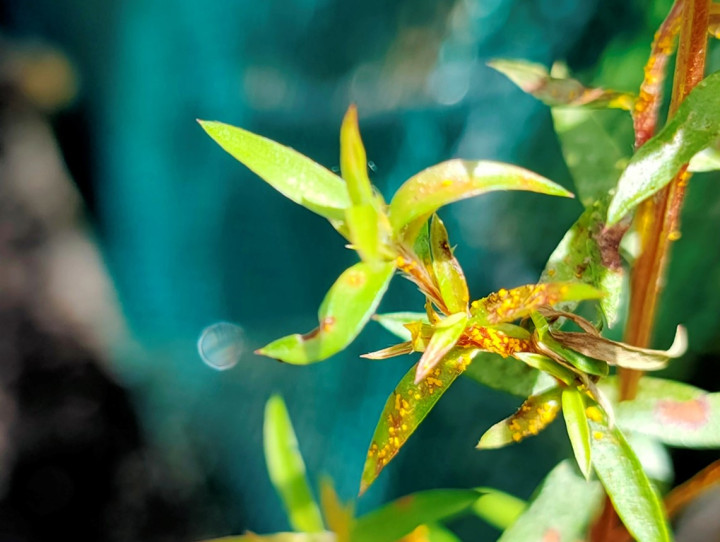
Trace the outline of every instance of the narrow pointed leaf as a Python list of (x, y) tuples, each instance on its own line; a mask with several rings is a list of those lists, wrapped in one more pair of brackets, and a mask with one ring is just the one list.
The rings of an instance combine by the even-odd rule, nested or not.
[(433, 166), (412, 177), (401, 186), (391, 201), (389, 209), (391, 223), (394, 231), (398, 233), (408, 224), (423, 216), (428, 215), (447, 204), (488, 192), (500, 190), (523, 190), (572, 198), (572, 194), (562, 187), (532, 172), (519, 167), (497, 162), (485, 161), (470, 161), (455, 159)]
[(338, 542), (334, 533), (327, 532), (321, 533), (278, 533), (267, 535), (261, 535), (250, 533), (239, 536), (231, 536), (204, 541), (207, 542)]
[(540, 542), (585, 540), (590, 521), (596, 516), (603, 501), (603, 492), (599, 483), (586, 481), (571, 462), (566, 460), (557, 465), (548, 475), (538, 490), (524, 513), (503, 533), (498, 542)]
[(549, 357), (543, 355), (527, 352), (529, 353), (519, 353), (514, 356), (528, 366), (543, 372), (559, 380), (568, 385), (574, 382), (576, 374), (569, 368), (558, 363)]
[(599, 298), (602, 294), (597, 290), (586, 284), (578, 282), (553, 282), (549, 283), (531, 284), (508, 290), (502, 289), (482, 299), (473, 302), (469, 308), (474, 321), (487, 324), (496, 324), (504, 322), (511, 322), (518, 319), (527, 317), (539, 308), (546, 305), (554, 305), (565, 302)]
[(384, 293), (394, 272), (394, 264), (383, 264), (376, 266), (361, 262), (344, 271), (333, 285), (323, 301), (319, 310), (319, 328), (305, 335), (295, 334), (279, 339), (258, 350), (257, 353), (289, 363), (302, 365), (323, 360), (344, 349), (360, 332), (374, 312)]
[(633, 400), (620, 402), (615, 408), (617, 422), (624, 430), (638, 432), (652, 437), (666, 444), (673, 446), (696, 448), (720, 448), (720, 393), (710, 393), (687, 384), (657, 378), (645, 377), (640, 382), (637, 396)]
[(477, 491), (469, 489), (435, 489), (416, 493), (403, 497), (357, 519), (351, 537), (353, 542), (394, 542), (413, 531), (417, 527), (424, 524), (439, 521), (456, 515), (468, 509), (477, 499), (481, 495)]
[(369, 353), (363, 354), (360, 357), (373, 360), (381, 360), (403, 355), (409, 354), (415, 351), (413, 345), (412, 341), (407, 341), (402, 343)]
[[(579, 280), (595, 288), (602, 293), (599, 304), (608, 326), (612, 328), (618, 322), (623, 293), (623, 272), (622, 261), (618, 250), (622, 232), (613, 230), (605, 230), (604, 223), (607, 203), (598, 202), (586, 210), (566, 234), (551, 255), (541, 278), (543, 282), (560, 282), (572, 280)], [(578, 301), (565, 301), (557, 305), (564, 310), (573, 310)]]
[(544, 103), (551, 106), (579, 106), (616, 108), (628, 110), (632, 108), (635, 98), (631, 93), (595, 88), (587, 88), (578, 81), (568, 77), (553, 77), (543, 65), (521, 60), (496, 59), (487, 64), (506, 76), (525, 92), (533, 96)]
[(329, 530), (335, 534), (336, 538), (336, 542), (350, 542), (351, 531), (354, 518), (354, 503), (345, 504), (341, 502), (336, 492), (331, 479), (327, 477), (323, 477), (320, 483), (320, 501), (324, 519)]
[(360, 134), (356, 107), (352, 104), (348, 109), (342, 123), (340, 138), (341, 158), (341, 173), (347, 184), (347, 188), (351, 201), (356, 205), (370, 204), (374, 201), (372, 188), (367, 171), (367, 159), (365, 149)]
[(587, 480), (591, 473), (591, 450), (590, 435), (588, 421), (585, 409), (585, 402), (582, 394), (576, 387), (568, 387), (563, 389), (562, 394), (562, 408), (568, 434), (573, 450), (575, 458), (581, 471)]
[(639, 149), (619, 179), (617, 190), (609, 206), (607, 224), (614, 225), (641, 202), (654, 194), (668, 184), (681, 169), (696, 154), (720, 138), (720, 72), (716, 72), (703, 80), (692, 90), (679, 107), (676, 113), (660, 132)]
[(492, 426), (481, 438), (477, 445), (477, 449), (493, 449), (502, 447), (515, 442), (519, 442), (527, 437), (536, 435), (551, 423), (556, 417), (560, 409), (561, 392), (560, 388), (553, 388), (540, 394), (529, 397), (520, 407), (516, 413)]
[(443, 300), (450, 313), (467, 312), (469, 297), (469, 291), (463, 271), (453, 253), (444, 224), (438, 216), (434, 214), (430, 226), (430, 243), (432, 255), (432, 268)]
[(488, 523), (502, 531), (506, 529), (517, 520), (527, 507), (527, 503), (520, 499), (512, 495), (490, 488), (476, 488), (482, 494), (475, 502), (472, 507), (474, 513)]
[(405, 325), (417, 321), (428, 323), (427, 316), (424, 312), (397, 312), (393, 313), (378, 314), (372, 317), (376, 321), (387, 330), (401, 339), (406, 341), (411, 339), (411, 334)]
[(380, 220), (378, 213), (374, 206), (370, 204), (365, 204), (361, 205), (354, 205), (346, 210), (346, 223), (348, 228), (350, 239), (354, 247), (365, 262), (374, 263), (378, 261), (381, 249), (379, 220)]
[(304, 462), (299, 450), (294, 430), (284, 402), (281, 397), (276, 395), (270, 398), (266, 404), (264, 424), (264, 443), (265, 457), (270, 478), (283, 503), (292, 528), (297, 531), (313, 533), (325, 531), (319, 508), (313, 497), (306, 475)]
[(465, 329), (467, 322), (467, 315), (464, 313), (457, 313), (448, 317), (435, 326), (435, 330), (426, 349), (418, 363), (415, 380), (415, 384), (421, 382), (441, 362), (443, 358), (455, 345)]
[(645, 473), (639, 460), (616, 425), (612, 430), (605, 424), (589, 419), (592, 436), (592, 461), (594, 469), (613, 505), (628, 530), (638, 542), (663, 542), (671, 540), (661, 501)]
[(442, 362), (423, 380), (415, 386), (414, 382), (417, 365), (410, 369), (400, 381), (386, 403), (371, 441), (362, 474), (360, 493), (364, 493), (384, 468), (394, 457), (448, 388), (466, 368), (478, 351), (470, 349), (456, 348), (446, 355)]
[(266, 138), (227, 124), (211, 121), (198, 121), (203, 129), (225, 150), (281, 193), (293, 201), (324, 217), (335, 220), (343, 220), (346, 208), (350, 206), (350, 201), (345, 183), (341, 178), (297, 151)]

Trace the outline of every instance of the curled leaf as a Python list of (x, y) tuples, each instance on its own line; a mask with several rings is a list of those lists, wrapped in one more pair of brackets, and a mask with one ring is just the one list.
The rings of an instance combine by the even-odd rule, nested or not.
[(281, 338), (259, 349), (256, 353), (289, 363), (302, 365), (323, 360), (345, 348), (360, 332), (374, 312), (388, 286), (395, 269), (394, 263), (380, 264), (376, 266), (361, 262), (344, 271), (328, 292), (319, 309), (319, 327), (306, 335), (295, 334)]
[(570, 192), (549, 180), (528, 170), (507, 164), (489, 161), (470, 161), (454, 159), (433, 166), (417, 174), (405, 182), (394, 195), (389, 207), (390, 220), (395, 233), (399, 234), (404, 227), (419, 218), (430, 215), (439, 208), (450, 203), (492, 191), (505, 190), (522, 190), (566, 197), (573, 197)]
[(478, 351), (464, 348), (456, 348), (447, 354), (439, 365), (435, 367), (429, 375), (418, 384), (414, 384), (416, 367), (411, 368), (400, 381), (386, 403), (371, 441), (361, 479), (360, 494), (364, 493), (383, 469), (395, 456), (410, 436), (417, 428), (447, 389), (466, 368)]
[(476, 447), (480, 449), (493, 449), (503, 447), (509, 444), (520, 441), (529, 436), (535, 436), (552, 422), (556, 417), (560, 409), (561, 390), (556, 387), (539, 394), (529, 397), (520, 407), (516, 413), (494, 425), (484, 433)]
[(225, 150), (281, 193), (293, 201), (326, 218), (338, 221), (344, 220), (345, 209), (350, 206), (350, 200), (345, 182), (341, 178), (297, 151), (266, 138), (236, 127), (213, 121), (198, 121), (204, 130)]
[(716, 72), (704, 79), (692, 90), (679, 107), (676, 113), (660, 132), (641, 147), (632, 158), (619, 180), (616, 192), (609, 206), (607, 224), (613, 226), (642, 201), (651, 196), (667, 185), (695, 154), (707, 147), (720, 137), (720, 72)]
[(444, 224), (438, 216), (434, 214), (430, 227), (430, 243), (432, 254), (432, 263), (433, 273), (438, 285), (442, 299), (450, 314), (462, 312), (467, 312), (469, 297), (469, 291), (463, 271), (453, 253)]
[(434, 332), (421, 358), (418, 362), (415, 381), (416, 385), (420, 382), (440, 363), (443, 358), (455, 345), (465, 329), (467, 322), (467, 314), (463, 313), (456, 313), (446, 318), (434, 326)]
[(635, 98), (632, 93), (586, 87), (576, 80), (568, 77), (553, 77), (543, 65), (522, 60), (495, 59), (487, 65), (503, 74), (524, 91), (550, 106), (580, 106), (616, 108), (628, 110), (632, 108)]

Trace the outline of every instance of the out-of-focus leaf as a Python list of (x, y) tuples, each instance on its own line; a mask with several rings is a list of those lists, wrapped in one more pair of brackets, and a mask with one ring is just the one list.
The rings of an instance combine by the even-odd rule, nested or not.
[(417, 541), (418, 542), (462, 542), (459, 538), (448, 529), (439, 524), (428, 524), (423, 526), (422, 533), (421, 533), (425, 538)]
[[(595, 288), (603, 294), (599, 301), (600, 308), (610, 328), (618, 321), (623, 291), (623, 271), (618, 249), (621, 236), (621, 231), (614, 239), (603, 227), (606, 206), (600, 201), (587, 208), (577, 221), (566, 234), (551, 255), (541, 278), (543, 282), (579, 280)], [(558, 305), (565, 310), (573, 310), (578, 303), (574, 301), (566, 301)]]
[(401, 339), (406, 341), (411, 339), (411, 333), (405, 326), (405, 324), (419, 321), (428, 323), (426, 313), (414, 312), (397, 312), (393, 313), (378, 314), (372, 317), (376, 321), (387, 330)]
[(446, 354), (453, 348), (462, 334), (467, 323), (467, 313), (456, 313), (444, 319), (434, 327), (435, 330), (417, 366), (415, 382), (416, 385), (426, 378), (441, 361)]
[(513, 395), (525, 398), (532, 394), (538, 380), (539, 372), (523, 363), (512, 358), (502, 358), (497, 354), (486, 352), (480, 352), (466, 370), (466, 375), (476, 381), (491, 388), (507, 392)]
[(432, 255), (432, 265), (435, 277), (443, 300), (450, 313), (467, 312), (469, 297), (469, 291), (463, 271), (450, 246), (447, 231), (442, 221), (437, 215), (433, 215), (430, 227), (430, 243)]
[(667, 185), (680, 170), (697, 153), (710, 145), (720, 137), (720, 72), (716, 72), (703, 80), (692, 90), (679, 107), (676, 113), (660, 132), (638, 150), (619, 179), (617, 188), (609, 207), (607, 224), (611, 225), (615, 224), (640, 203)]
[(645, 473), (639, 460), (616, 425), (612, 430), (605, 424), (590, 418), (589, 423), (592, 434), (592, 463), (596, 473), (619, 516), (628, 530), (638, 542), (661, 542), (670, 540), (670, 535), (660, 499)]
[(324, 217), (335, 220), (343, 220), (346, 208), (350, 206), (350, 200), (345, 182), (339, 177), (307, 157), (290, 148), (266, 138), (227, 124), (211, 121), (199, 121), (200, 125), (221, 147), (280, 192), (293, 201)]
[(278, 533), (267, 535), (259, 535), (252, 533), (239, 536), (232, 536), (209, 540), (204, 542), (337, 542), (335, 534), (330, 532), (325, 532), (321, 533)]
[(602, 502), (603, 491), (598, 482), (587, 482), (577, 471), (572, 463), (567, 460), (557, 465), (548, 475), (543, 483), (537, 490), (533, 499), (524, 513), (503, 533), (498, 542), (528, 542), (573, 541), (585, 539), (588, 525), (597, 512)]
[(643, 377), (640, 382), (637, 395), (634, 400), (621, 402), (615, 407), (616, 421), (624, 430), (636, 432), (650, 436), (666, 444), (673, 446), (696, 448), (709, 448), (720, 447), (720, 393), (708, 393), (703, 390), (683, 383), (651, 377)]
[(482, 487), (476, 489), (482, 494), (475, 502), (472, 507), (473, 512), (488, 523), (502, 531), (506, 529), (517, 520), (527, 507), (527, 503), (520, 499), (512, 495), (499, 491), (495, 489)]
[(669, 518), (673, 518), (679, 511), (709, 490), (716, 489), (720, 482), (720, 460), (716, 460), (711, 464), (703, 469), (689, 480), (679, 486), (675, 487), (664, 499), (665, 510)]
[(319, 309), (319, 327), (305, 335), (295, 334), (281, 338), (259, 349), (256, 353), (289, 363), (301, 365), (323, 360), (342, 350), (357, 336), (374, 312), (388, 286), (395, 269), (394, 264), (390, 263), (375, 265), (361, 262), (344, 271), (328, 292)]
[(373, 203), (373, 192), (367, 171), (367, 159), (365, 149), (360, 134), (356, 107), (352, 104), (345, 114), (341, 128), (340, 138), (341, 160), (341, 173), (347, 184), (347, 190), (354, 205), (364, 205)]
[(322, 477), (320, 484), (320, 501), (323, 514), (326, 524), (331, 532), (335, 533), (336, 538), (336, 542), (350, 542), (351, 529), (354, 518), (354, 503), (343, 504), (340, 500), (335, 490), (332, 480), (328, 477)]
[(379, 220), (379, 216), (375, 207), (371, 204), (363, 204), (359, 205), (354, 205), (346, 210), (346, 221), (353, 247), (357, 250), (363, 260), (372, 263), (377, 262), (380, 253)]
[(649, 479), (659, 487), (669, 488), (674, 479), (674, 471), (671, 457), (667, 447), (654, 438), (639, 433), (626, 431), (625, 436), (641, 463)]
[(629, 110), (632, 108), (635, 98), (632, 93), (584, 87), (578, 80), (570, 78), (561, 78), (553, 77), (543, 65), (522, 60), (497, 59), (487, 63), (490, 67), (505, 75), (526, 93), (530, 94), (544, 103), (551, 106), (557, 106), (561, 105), (570, 106), (607, 107)]
[(689, 171), (694, 172), (703, 172), (720, 170), (720, 141), (716, 141), (714, 145), (708, 147), (697, 154), (691, 159), (688, 168)]
[(297, 441), (287, 409), (281, 396), (274, 395), (266, 402), (264, 424), (264, 445), (265, 457), (270, 478), (284, 505), (291, 527), (296, 531), (312, 533), (318, 533), (325, 530), (320, 511), (314, 499), (306, 477), (304, 462), (299, 450)]
[(529, 397), (520, 407), (517, 412), (488, 429), (477, 444), (477, 449), (493, 449), (503, 447), (509, 444), (520, 441), (527, 437), (536, 435), (551, 423), (556, 417), (560, 409), (561, 389), (553, 388), (540, 394)]
[(553, 123), (560, 142), (564, 159), (572, 175), (579, 199), (585, 207), (590, 207), (597, 201), (607, 196), (608, 191), (614, 188), (620, 175), (631, 155), (632, 147), (632, 123), (628, 114), (615, 111), (597, 111), (585, 109), (556, 107), (552, 111)]
[(585, 402), (582, 393), (575, 387), (570, 386), (562, 390), (562, 408), (568, 434), (573, 450), (575, 458), (581, 471), (587, 480), (591, 473), (591, 451), (590, 434), (587, 416), (585, 410)]
[(472, 302), (470, 309), (473, 322), (484, 324), (495, 324), (512, 321), (529, 316), (532, 312), (545, 305), (553, 305), (564, 302), (599, 298), (602, 293), (586, 284), (575, 282), (553, 282), (549, 283), (531, 284), (509, 290), (503, 289), (491, 294), (485, 298)]
[(528, 170), (507, 164), (489, 161), (470, 161), (454, 159), (433, 166), (417, 174), (405, 182), (394, 195), (389, 208), (390, 220), (394, 231), (398, 233), (408, 224), (420, 217), (430, 214), (446, 204), (492, 191), (503, 190), (523, 190), (572, 198), (572, 194), (562, 187)]
[(457, 489), (437, 489), (415, 493), (401, 498), (357, 519), (352, 532), (351, 538), (353, 542), (394, 542), (413, 531), (417, 527), (424, 524), (439, 521), (456, 515), (468, 509), (479, 497), (479, 493), (475, 490)]
[(411, 368), (398, 384), (386, 403), (371, 441), (361, 479), (360, 494), (364, 493), (377, 477), (382, 470), (395, 456), (410, 436), (417, 428), (442, 395), (454, 381), (466, 368), (478, 351), (464, 348), (456, 348), (446, 355), (442, 362), (423, 380), (415, 386), (414, 382), (417, 365)]

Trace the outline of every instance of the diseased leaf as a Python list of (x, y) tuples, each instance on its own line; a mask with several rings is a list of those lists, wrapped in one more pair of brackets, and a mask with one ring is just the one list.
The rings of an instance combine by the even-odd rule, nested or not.
[(545, 305), (553, 305), (564, 302), (599, 298), (602, 294), (597, 290), (585, 284), (577, 282), (554, 282), (550, 283), (530, 284), (509, 290), (503, 289), (491, 294), (485, 298), (472, 302), (470, 309), (472, 321), (482, 324), (495, 324), (512, 321), (530, 316), (532, 312)]
[(198, 121), (204, 130), (225, 150), (281, 193), (293, 201), (326, 218), (338, 221), (344, 220), (345, 209), (350, 206), (350, 200), (345, 182), (339, 177), (307, 157), (290, 148), (266, 138), (227, 124), (211, 121)]
[[(618, 250), (622, 233), (619, 229), (613, 237), (613, 230), (605, 231), (603, 223), (607, 206), (600, 201), (586, 209), (577, 221), (566, 234), (551, 255), (541, 278), (541, 282), (562, 282), (572, 280), (579, 280), (595, 288), (603, 294), (598, 302), (608, 326), (612, 328), (618, 321), (623, 292), (623, 272), (622, 263)], [(578, 303), (574, 301), (566, 301), (557, 305), (564, 310), (573, 310)]]
[(417, 527), (424, 524), (439, 521), (461, 513), (466, 510), (476, 501), (480, 494), (476, 490), (456, 489), (438, 489), (419, 492), (403, 497), (379, 509), (358, 518), (353, 529), (351, 538), (353, 542), (394, 542), (413, 531)]
[(574, 79), (553, 77), (543, 65), (522, 60), (497, 59), (487, 63), (490, 67), (505, 75), (526, 93), (530, 94), (544, 103), (551, 106), (557, 106), (561, 105), (572, 106), (606, 107), (623, 109), (628, 110), (632, 108), (635, 98), (632, 93), (584, 87), (579, 81)]
[(643, 377), (640, 381), (637, 395), (634, 400), (619, 402), (615, 409), (617, 423), (626, 431), (633, 431), (650, 436), (664, 443), (672, 446), (696, 448), (713, 448), (720, 447), (720, 393), (709, 393), (687, 384), (657, 378)]
[(512, 495), (490, 488), (476, 488), (482, 494), (475, 502), (472, 507), (473, 512), (488, 523), (502, 531), (506, 529), (517, 520), (527, 507), (527, 503)]
[(556, 387), (537, 395), (530, 396), (520, 407), (517, 412), (488, 429), (477, 444), (477, 449), (493, 449), (503, 447), (509, 444), (520, 441), (529, 436), (535, 436), (552, 422), (556, 417), (560, 409), (561, 390)]
[(528, 170), (507, 164), (489, 161), (470, 161), (454, 159), (433, 166), (408, 179), (397, 191), (390, 204), (389, 209), (390, 220), (395, 233), (399, 234), (404, 227), (419, 218), (432, 213), (444, 205), (488, 192), (500, 190), (523, 190), (572, 198), (572, 194), (562, 187)]
[(469, 297), (469, 291), (463, 271), (450, 246), (447, 232), (443, 223), (437, 215), (433, 215), (430, 227), (430, 243), (432, 255), (432, 266), (435, 278), (439, 287), (442, 299), (450, 313), (467, 312)]
[(562, 408), (568, 434), (578, 466), (586, 479), (590, 479), (591, 469), (591, 450), (590, 435), (583, 394), (576, 388), (571, 386), (563, 389), (562, 394)]
[(610, 204), (608, 212), (608, 225), (614, 225), (642, 201), (653, 195), (669, 183), (684, 165), (688, 163), (694, 155), (711, 144), (720, 137), (720, 72), (716, 72), (703, 80), (692, 90), (679, 107), (676, 113), (657, 135), (652, 138), (638, 150), (619, 179), (617, 189)]
[(207, 542), (337, 542), (335, 534), (330, 532), (324, 532), (322, 533), (278, 533), (267, 535), (259, 535), (252, 533), (239, 536), (231, 536), (204, 541)]
[(549, 474), (536, 492), (533, 499), (524, 513), (503, 533), (498, 542), (539, 542), (584, 540), (591, 520), (597, 513), (602, 502), (603, 493), (600, 484), (596, 482), (588, 482), (578, 474), (573, 464), (566, 460), (557, 465)]
[(289, 363), (302, 365), (323, 360), (342, 350), (355, 339), (374, 312), (388, 286), (395, 269), (394, 264), (390, 263), (380, 264), (376, 266), (361, 262), (344, 271), (328, 292), (319, 309), (319, 327), (306, 335), (294, 334), (279, 339), (256, 351), (256, 353)]
[(463, 332), (467, 323), (467, 313), (457, 313), (446, 318), (439, 323), (434, 328), (434, 332), (417, 366), (415, 384), (417, 384), (427, 377), (432, 371), (442, 360), (445, 355), (455, 346)]
[(599, 200), (605, 198), (610, 190), (614, 188), (621, 173), (632, 155), (632, 123), (628, 114), (617, 111), (598, 111), (586, 109), (555, 107), (551, 111), (555, 130), (558, 136), (565, 161), (573, 177), (575, 187), (581, 203), (587, 208)]
[(392, 313), (378, 314), (373, 316), (373, 320), (377, 321), (381, 325), (387, 330), (403, 340), (407, 341), (411, 339), (411, 334), (405, 325), (406, 324), (418, 321), (428, 323), (427, 316), (425, 312), (396, 312)]
[(304, 462), (299, 450), (297, 441), (287, 409), (281, 396), (275, 395), (266, 402), (264, 424), (264, 442), (265, 458), (270, 478), (283, 503), (292, 528), (297, 531), (311, 533), (318, 533), (325, 530), (320, 511), (314, 499), (306, 477)]
[(620, 518), (629, 531), (638, 542), (662, 542), (671, 540), (661, 501), (645, 473), (639, 460), (617, 427), (610, 429), (606, 424), (594, 421), (591, 416), (589, 423), (592, 434), (592, 461), (595, 471)]
[(361, 479), (360, 494), (364, 493), (377, 477), (382, 470), (394, 457), (448, 388), (466, 368), (478, 351), (464, 348), (456, 348), (447, 354), (443, 360), (426, 378), (416, 385), (414, 382), (417, 365), (411, 368), (398, 384), (386, 403), (371, 441)]
[[(474, 380), (491, 388), (503, 391), (513, 395), (525, 398), (531, 395), (536, 386), (540, 375), (538, 371), (527, 365), (513, 358), (503, 358), (497, 354), (486, 352), (480, 352), (468, 367), (465, 374)], [(518, 357), (523, 354), (517, 354)]]
[(540, 354), (530, 353), (519, 353), (514, 356), (529, 367), (539, 370), (568, 385), (575, 381), (576, 374), (570, 368), (560, 364), (548, 357)]
[(374, 200), (372, 187), (367, 172), (367, 159), (365, 149), (360, 134), (358, 123), (357, 108), (351, 104), (346, 113), (341, 128), (340, 139), (341, 161), (341, 173), (347, 184), (347, 190), (353, 205), (363, 205), (372, 204)]

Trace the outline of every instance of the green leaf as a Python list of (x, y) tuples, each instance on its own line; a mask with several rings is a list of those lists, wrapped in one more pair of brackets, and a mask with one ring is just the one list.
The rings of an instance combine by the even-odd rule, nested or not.
[(426, 312), (396, 312), (394, 313), (377, 314), (373, 316), (373, 320), (377, 321), (381, 325), (387, 330), (401, 339), (408, 342), (411, 338), (411, 332), (404, 326), (406, 324), (418, 321), (428, 323)]
[(562, 395), (562, 408), (567, 430), (576, 460), (581, 471), (587, 480), (591, 473), (591, 452), (590, 433), (583, 394), (575, 387), (571, 387), (563, 388)]
[(603, 492), (598, 482), (588, 482), (578, 474), (576, 469), (570, 461), (563, 461), (550, 472), (541, 486), (537, 490), (533, 499), (524, 513), (503, 533), (498, 542), (547, 542), (552, 540), (567, 541), (584, 540), (591, 520), (597, 513), (602, 502)]
[(320, 502), (324, 519), (329, 530), (335, 534), (336, 542), (350, 542), (350, 537), (353, 521), (354, 523), (354, 503), (351, 502), (347, 504), (342, 503), (335, 490), (332, 480), (328, 476), (323, 476), (320, 481)]
[(430, 524), (424, 525), (425, 528), (423, 533), (427, 542), (462, 542), (459, 538), (448, 529), (439, 524), (434, 524)]
[(249, 533), (245, 535), (224, 537), (205, 541), (206, 542), (337, 542), (334, 533), (327, 532), (321, 533), (278, 533), (267, 535), (258, 535), (253, 533)]
[(516, 353), (515, 357), (521, 361), (530, 368), (540, 371), (568, 385), (572, 384), (575, 380), (577, 374), (569, 368), (544, 355), (526, 352)]
[(341, 173), (347, 184), (347, 188), (351, 201), (356, 205), (372, 204), (374, 200), (372, 187), (367, 172), (367, 159), (365, 149), (360, 134), (356, 107), (352, 104), (348, 109), (343, 120), (340, 137), (341, 161)]
[(290, 526), (297, 531), (314, 533), (325, 531), (319, 508), (314, 499), (306, 477), (305, 466), (285, 403), (280, 396), (274, 395), (266, 402), (264, 425), (264, 443), (265, 457), (270, 478), (282, 501), (289, 518)]
[(281, 338), (256, 351), (256, 353), (289, 363), (302, 365), (323, 360), (344, 349), (360, 332), (376, 309), (391, 279), (395, 269), (394, 264), (388, 263), (375, 266), (361, 262), (344, 271), (328, 292), (319, 309), (319, 327), (306, 335), (295, 334)]
[(611, 428), (590, 418), (589, 423), (592, 434), (592, 462), (596, 473), (623, 523), (638, 542), (661, 542), (671, 540), (661, 501), (645, 473), (639, 460), (617, 427)]
[(720, 448), (720, 393), (710, 393), (687, 384), (658, 378), (644, 377), (640, 380), (638, 392), (634, 400), (620, 402), (615, 409), (616, 421), (624, 430), (636, 432), (650, 436), (664, 443), (672, 446), (696, 448)]
[(383, 469), (394, 457), (452, 383), (466, 368), (478, 351), (473, 349), (457, 348), (446, 355), (442, 362), (433, 370), (429, 376), (416, 385), (414, 383), (417, 365), (411, 368), (400, 381), (386, 403), (371, 441), (362, 475), (360, 493), (364, 493)]
[(470, 161), (455, 159), (433, 166), (408, 179), (397, 191), (390, 204), (389, 211), (391, 224), (396, 234), (416, 219), (432, 213), (444, 205), (488, 192), (500, 190), (523, 190), (572, 198), (572, 194), (562, 187), (532, 172), (519, 167), (497, 162), (485, 161)]
[(434, 326), (434, 332), (417, 366), (415, 382), (416, 385), (428, 376), (433, 370), (442, 360), (445, 355), (455, 346), (463, 332), (467, 323), (468, 318), (466, 313), (456, 313), (442, 320)]
[(346, 210), (346, 221), (353, 247), (357, 250), (364, 262), (374, 263), (378, 261), (381, 248), (381, 244), (379, 234), (380, 230), (379, 223), (380, 218), (376, 209), (372, 204), (365, 204), (361, 205), (354, 205)]
[[(618, 322), (623, 293), (623, 269), (618, 249), (620, 237), (612, 238), (604, 230), (606, 204), (599, 202), (586, 209), (574, 225), (568, 231), (551, 255), (541, 278), (543, 282), (579, 280), (595, 288), (603, 294), (599, 301), (600, 308), (609, 327), (613, 327)], [(560, 308), (570, 311), (578, 304), (573, 301), (559, 304)]]
[(633, 136), (631, 118), (626, 113), (618, 111), (600, 111), (585, 109), (561, 107), (554, 107), (551, 111), (555, 130), (558, 136), (565, 161), (573, 177), (574, 183), (579, 198), (584, 207), (589, 207), (599, 200), (606, 198), (609, 191), (614, 188), (632, 153)]
[(495, 324), (508, 322), (527, 317), (539, 308), (546, 305), (554, 305), (565, 302), (599, 298), (602, 294), (597, 290), (585, 284), (577, 282), (552, 282), (550, 283), (531, 284), (508, 290), (502, 289), (482, 299), (474, 301), (470, 307), (473, 322), (484, 324)]
[(468, 367), (465, 374), (479, 383), (494, 389), (506, 392), (516, 396), (525, 398), (532, 394), (540, 375), (537, 370), (511, 357), (504, 358), (497, 354), (488, 352), (480, 352)]
[(685, 164), (689, 162), (694, 155), (711, 144), (720, 137), (720, 72), (716, 72), (703, 80), (694, 88), (680, 106), (674, 117), (665, 125), (661, 131), (638, 150), (619, 179), (617, 188), (609, 207), (607, 224), (614, 225), (642, 201), (653, 195), (669, 183)]
[(456, 515), (466, 510), (477, 500), (479, 494), (476, 490), (454, 489), (439, 489), (419, 492), (403, 497), (372, 512), (358, 518), (352, 531), (351, 538), (353, 542), (394, 542), (413, 531), (417, 527), (424, 524), (439, 521)]
[(476, 489), (483, 494), (475, 501), (472, 507), (473, 512), (488, 523), (502, 531), (506, 529), (517, 520), (527, 507), (527, 503), (520, 499), (512, 495), (490, 488), (481, 487)]
[(578, 81), (568, 77), (553, 77), (543, 65), (522, 60), (497, 59), (487, 63), (490, 67), (505, 75), (526, 93), (530, 94), (544, 103), (551, 106), (557, 106), (561, 105), (572, 106), (607, 107), (628, 110), (632, 109), (635, 98), (631, 93), (608, 90), (597, 88), (587, 88)]
[(520, 441), (527, 437), (536, 435), (551, 423), (555, 418), (560, 409), (560, 402), (561, 390), (556, 387), (539, 394), (531, 396), (521, 405), (517, 412), (494, 425), (484, 433), (476, 447), (480, 449), (493, 449), (500, 448), (512, 443)]
[(293, 201), (324, 217), (334, 220), (343, 220), (346, 208), (350, 206), (350, 200), (345, 182), (339, 177), (307, 157), (290, 148), (266, 138), (236, 127), (213, 121), (198, 121), (204, 130), (225, 150), (281, 193)]
[(720, 141), (716, 141), (713, 145), (701, 151), (692, 158), (687, 169), (692, 172), (704, 172), (720, 170)]
[(430, 227), (430, 243), (432, 255), (432, 265), (435, 278), (439, 287), (441, 296), (450, 313), (467, 312), (469, 299), (469, 291), (463, 271), (450, 246), (447, 232), (442, 221), (437, 215), (433, 215)]

